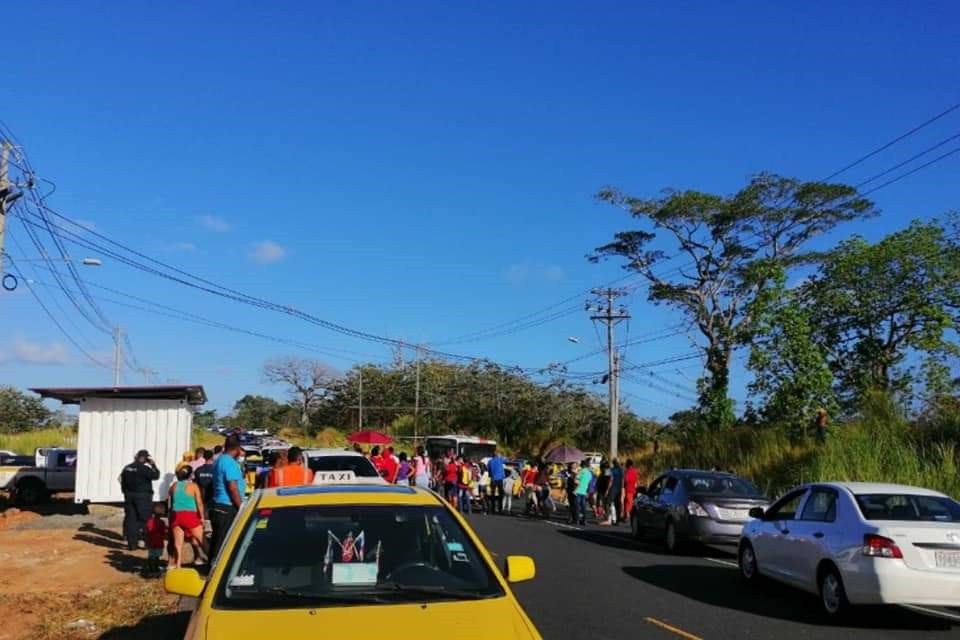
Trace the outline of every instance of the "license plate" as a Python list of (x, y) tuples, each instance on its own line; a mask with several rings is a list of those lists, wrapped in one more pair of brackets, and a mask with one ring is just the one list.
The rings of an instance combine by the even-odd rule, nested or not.
[(747, 511), (742, 510), (738, 510), (718, 508), (718, 514), (722, 520), (742, 521), (747, 519)]
[(960, 568), (960, 552), (936, 551), (935, 554), (935, 562), (937, 567), (942, 568)]

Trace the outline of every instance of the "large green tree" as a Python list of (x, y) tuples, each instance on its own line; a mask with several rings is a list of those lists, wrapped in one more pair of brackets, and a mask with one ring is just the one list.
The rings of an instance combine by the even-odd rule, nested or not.
[[(621, 258), (627, 269), (638, 273), (650, 283), (648, 298), (655, 303), (667, 304), (683, 312), (701, 332), (706, 363), (705, 377), (700, 386), (700, 421), (717, 427), (734, 423), (733, 404), (728, 394), (730, 363), (735, 347), (749, 340), (753, 330), (752, 303), (769, 286), (772, 266), (786, 267), (809, 258), (804, 249), (809, 240), (841, 223), (873, 213), (872, 202), (859, 196), (854, 188), (845, 185), (807, 182), (771, 174), (760, 174), (734, 195), (720, 195), (691, 190), (683, 191), (668, 190), (659, 198), (638, 198), (609, 187), (599, 191), (598, 198), (624, 209), (642, 228), (615, 233), (613, 241), (596, 249), (590, 259)], [(670, 270), (663, 263), (676, 256), (678, 264)]]
[(754, 321), (748, 365), (755, 375), (749, 387), (752, 397), (759, 405), (759, 415), (765, 423), (785, 427), (795, 435), (807, 435), (815, 425), (821, 410), (833, 416), (837, 407), (833, 386), (834, 379), (827, 362), (825, 350), (815, 341), (810, 309), (804, 306), (798, 291), (786, 289), (784, 272), (781, 268), (773, 277), (771, 287), (756, 299), (752, 311)]
[(239, 399), (234, 405), (231, 424), (249, 429), (258, 428), (274, 428), (282, 425), (284, 418), (289, 410), (289, 406), (282, 404), (271, 398), (265, 396), (248, 394)]
[(12, 387), (0, 387), (0, 433), (15, 433), (43, 427), (50, 418), (51, 414), (38, 398), (24, 393)]
[(903, 396), (908, 393), (915, 376), (907, 362), (910, 353), (960, 355), (955, 336), (960, 318), (960, 244), (937, 219), (929, 222), (915, 221), (908, 227), (872, 244), (858, 237), (845, 241), (829, 254), (816, 274), (805, 287), (806, 304), (810, 307), (815, 339), (827, 354), (842, 397), (852, 409), (869, 389), (877, 389)]

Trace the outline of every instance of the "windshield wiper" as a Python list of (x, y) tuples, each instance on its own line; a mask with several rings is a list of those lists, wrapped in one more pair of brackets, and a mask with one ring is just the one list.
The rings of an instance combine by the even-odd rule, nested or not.
[(377, 591), (387, 591), (397, 593), (421, 595), (436, 596), (451, 599), (475, 600), (488, 598), (496, 594), (485, 594), (474, 591), (451, 588), (440, 585), (423, 585), (409, 584), (394, 582), (384, 582), (377, 585)]
[(290, 590), (281, 586), (273, 586), (264, 590), (244, 593), (244, 595), (257, 596), (280, 596), (287, 598), (299, 599), (313, 601), (342, 603), (363, 602), (382, 602), (383, 598), (374, 593), (368, 592), (340, 593), (321, 593)]

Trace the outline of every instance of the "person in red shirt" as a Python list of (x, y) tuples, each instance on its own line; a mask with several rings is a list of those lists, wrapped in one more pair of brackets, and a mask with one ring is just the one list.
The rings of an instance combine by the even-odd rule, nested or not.
[(449, 456), (444, 468), (444, 488), (446, 497), (455, 510), (457, 507), (457, 502), (459, 469), (455, 459)]
[(152, 514), (145, 524), (146, 542), (148, 553), (148, 557), (144, 572), (145, 576), (159, 577), (161, 573), (160, 566), (164, 548), (168, 539), (168, 527), (162, 516), (164, 509), (164, 503), (156, 503)]
[(382, 457), (382, 474), (386, 481), (392, 484), (396, 482), (396, 478), (399, 466), (394, 456), (393, 447), (388, 447)]
[(622, 513), (625, 514), (625, 520), (630, 523), (630, 519), (634, 501), (638, 487), (639, 476), (632, 459), (628, 459), (625, 466), (624, 481), (624, 503), (622, 507)]
[(384, 458), (380, 455), (380, 446), (374, 446), (371, 450), (370, 456), (370, 460), (379, 474), (382, 476), (384, 475)]

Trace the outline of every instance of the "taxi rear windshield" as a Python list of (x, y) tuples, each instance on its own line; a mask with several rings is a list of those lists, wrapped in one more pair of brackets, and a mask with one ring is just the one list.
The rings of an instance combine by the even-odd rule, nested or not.
[(450, 600), (477, 600), (505, 595), (496, 577), (466, 533), (443, 507), (342, 505), (289, 507), (256, 510), (246, 523), (216, 591), (214, 607), (236, 609), (307, 608), (361, 604), (369, 605)]
[(374, 466), (368, 459), (362, 456), (324, 455), (326, 456), (312, 457), (308, 458), (307, 464), (313, 472), (330, 471), (352, 471), (356, 477), (377, 477), (378, 475)]
[(950, 498), (934, 496), (903, 494), (862, 494), (854, 496), (865, 520), (910, 521), (960, 522), (960, 504)]

